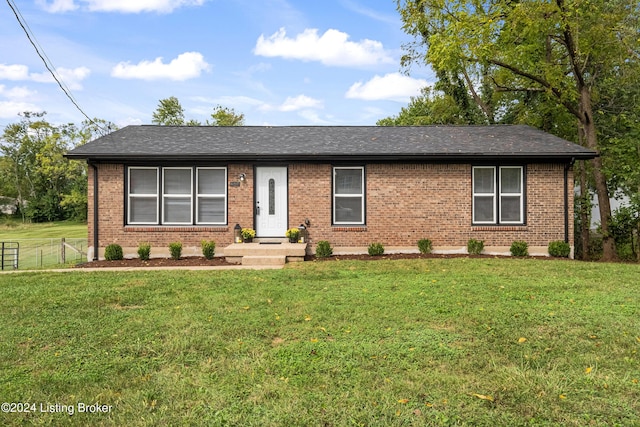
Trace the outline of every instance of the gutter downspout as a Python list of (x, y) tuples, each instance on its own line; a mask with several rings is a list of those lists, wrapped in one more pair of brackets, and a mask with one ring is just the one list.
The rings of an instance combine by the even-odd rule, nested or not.
[(88, 164), (92, 167), (93, 171), (93, 185), (94, 189), (93, 196), (93, 245), (94, 249), (93, 254), (93, 261), (98, 261), (99, 257), (98, 258), (99, 247), (98, 249), (99, 242), (99, 238), (98, 205), (99, 207), (98, 198), (98, 168), (94, 163), (89, 161)]
[(565, 243), (569, 243), (569, 215), (568, 208), (569, 210), (569, 205), (568, 198), (569, 200), (568, 190), (569, 186), (568, 185), (568, 174), (569, 170), (575, 162), (575, 158), (572, 158), (569, 164), (565, 164), (564, 171), (564, 239)]

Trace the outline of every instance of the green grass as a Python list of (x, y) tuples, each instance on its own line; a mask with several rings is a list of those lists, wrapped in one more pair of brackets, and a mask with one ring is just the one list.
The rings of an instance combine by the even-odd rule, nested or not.
[(48, 223), (23, 223), (17, 220), (4, 218), (0, 223), (0, 242), (17, 242), (19, 246), (19, 269), (25, 269), (62, 267), (60, 251), (61, 238), (65, 238), (68, 243), (84, 252), (84, 259), (70, 249), (66, 249), (67, 264), (74, 264), (86, 259), (87, 241), (87, 224), (68, 221)]
[(46, 223), (23, 223), (17, 220), (5, 219), (0, 222), (0, 241), (12, 241), (22, 239), (32, 239), (69, 238), (87, 238), (87, 224), (69, 221)]
[[(5, 402), (36, 402), (36, 414), (0, 413), (1, 425), (122, 425), (379, 426), (465, 425), (474, 426), (619, 426), (640, 425), (640, 293), (638, 289), (640, 266), (632, 265), (510, 259), (455, 259), (442, 260), (308, 262), (273, 271), (42, 273), (0, 275), (0, 395)], [(75, 405), (79, 403), (112, 405), (109, 414), (40, 413), (40, 405)]]

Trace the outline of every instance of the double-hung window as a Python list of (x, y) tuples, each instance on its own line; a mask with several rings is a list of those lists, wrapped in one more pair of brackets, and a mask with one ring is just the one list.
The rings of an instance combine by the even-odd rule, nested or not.
[(192, 168), (163, 168), (163, 211), (162, 220), (163, 224), (176, 225), (192, 224), (192, 175), (193, 171)]
[(364, 190), (365, 186), (364, 177), (364, 167), (334, 167), (333, 186), (333, 223), (337, 225), (348, 224), (361, 225), (365, 223), (365, 203)]
[(473, 224), (524, 224), (524, 168), (520, 166), (474, 166), (472, 173), (473, 195)]
[(197, 168), (197, 192), (196, 196), (197, 204), (197, 224), (225, 224), (227, 220), (226, 217), (226, 184), (227, 180), (225, 168)]
[(158, 223), (158, 182), (159, 172), (158, 168), (141, 167), (129, 168), (128, 181), (128, 224), (154, 224)]
[(222, 167), (128, 167), (128, 184), (127, 223), (131, 225), (219, 225), (227, 224), (227, 169)]

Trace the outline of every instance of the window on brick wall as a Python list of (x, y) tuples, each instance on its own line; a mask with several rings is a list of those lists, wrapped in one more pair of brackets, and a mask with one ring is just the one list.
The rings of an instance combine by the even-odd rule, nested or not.
[(197, 168), (197, 210), (197, 218), (196, 220), (198, 224), (226, 224), (227, 220), (226, 216), (227, 196), (226, 192), (227, 172), (225, 168)]
[(333, 174), (333, 223), (339, 225), (361, 225), (365, 223), (364, 215), (365, 211), (364, 182), (364, 167), (334, 167)]
[(128, 193), (128, 224), (158, 224), (158, 181), (159, 173), (158, 168), (129, 168)]
[(192, 224), (192, 168), (163, 168), (163, 177), (162, 212), (163, 224), (174, 225), (187, 225)]
[(137, 225), (183, 225), (204, 224), (209, 225), (226, 224), (227, 218), (227, 173), (226, 168), (216, 167), (128, 167), (128, 193), (127, 216), (128, 224)]
[(475, 166), (472, 170), (473, 198), (473, 224), (524, 224), (524, 168), (520, 166)]

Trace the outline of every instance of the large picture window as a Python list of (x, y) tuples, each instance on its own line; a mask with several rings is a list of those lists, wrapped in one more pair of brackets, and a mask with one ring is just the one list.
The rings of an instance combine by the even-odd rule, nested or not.
[(499, 167), (489, 166), (475, 166), (472, 171), (473, 193), (473, 224), (524, 224), (524, 168), (520, 166), (503, 166)]
[(364, 167), (334, 167), (333, 192), (333, 224), (364, 224), (365, 206), (364, 187)]
[(226, 168), (200, 167), (128, 167), (128, 194), (127, 217), (128, 224), (135, 225), (182, 225), (205, 224), (209, 225), (226, 224), (227, 218), (227, 175)]

